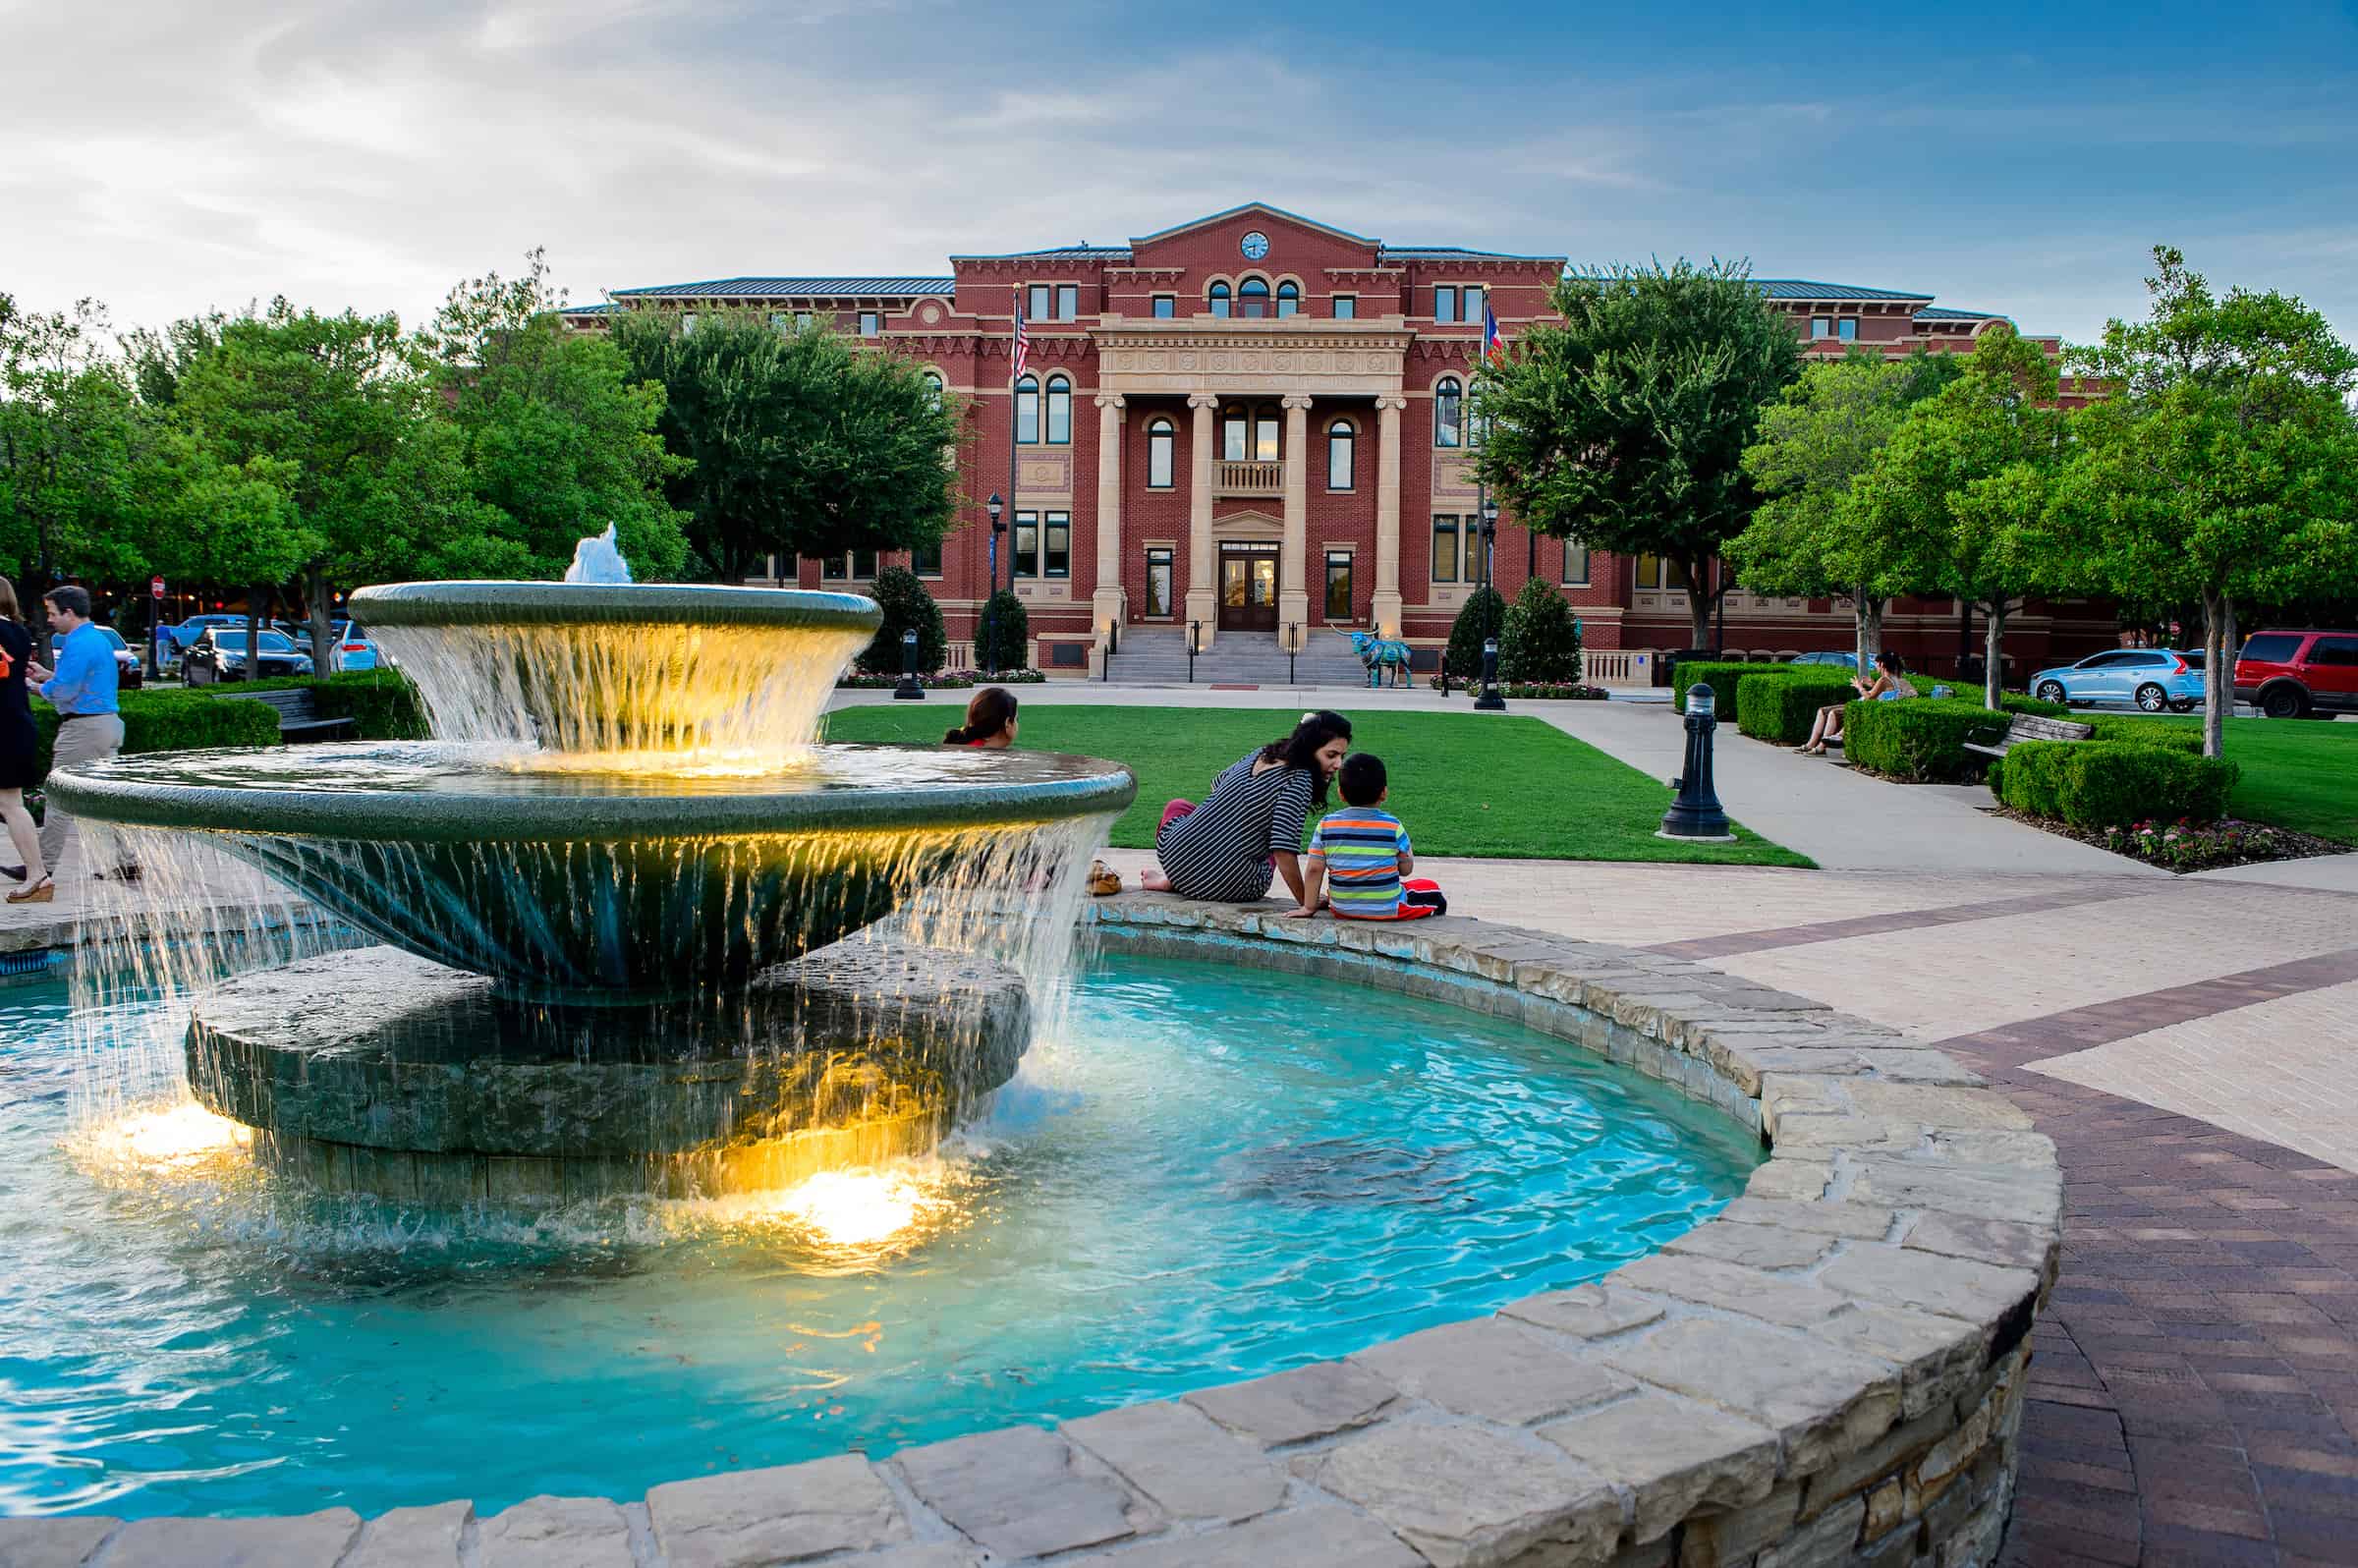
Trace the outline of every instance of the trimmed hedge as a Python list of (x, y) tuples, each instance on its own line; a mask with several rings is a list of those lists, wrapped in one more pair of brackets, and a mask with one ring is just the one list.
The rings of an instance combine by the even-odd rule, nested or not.
[(229, 683), (223, 687), (201, 689), (207, 700), (265, 690), (311, 690), (314, 707), (320, 718), (347, 717), (354, 719), (356, 740), (421, 740), (428, 738), (426, 716), (416, 687), (398, 671), (380, 666), (375, 670), (341, 673), (325, 679), (295, 677)]
[(1975, 700), (1920, 698), (1888, 701), (1852, 701), (1847, 705), (1843, 731), (1845, 756), (1851, 762), (1907, 782), (1968, 781), (1980, 775), (1986, 758), (1963, 749), (1978, 736), (2003, 730), (2008, 715), (1991, 712)]
[(2136, 744), (2197, 756), (2201, 755), (2203, 744), (2202, 731), (2198, 728), (2162, 723), (2132, 715), (2105, 713), (2080, 713), (2073, 716), (2094, 727), (2093, 741)]
[[(277, 714), (267, 707), (256, 703), (219, 703), (203, 692), (131, 691), (119, 695), (119, 710), (125, 731), (122, 750), (125, 755), (222, 747), (258, 747), (278, 744)], [(37, 734), (36, 750), (38, 772), (44, 779), (50, 766), (60, 715), (37, 697), (31, 703)]]
[(1708, 684), (1714, 692), (1717, 715), (1723, 722), (1738, 714), (1739, 682), (1746, 676), (1767, 673), (1786, 673), (1815, 667), (1772, 662), (1711, 661), (1698, 660), (1678, 663), (1672, 678), (1674, 711), (1684, 714), (1688, 688), (1697, 682)]
[(2078, 743), (2036, 742), (2019, 745), (2010, 750), (2000, 772), (2001, 799), (2011, 809), (2085, 828), (2124, 826), (2147, 820), (2207, 822), (2219, 818), (2240, 772), (2235, 763), (2132, 741), (2090, 741)]
[(1808, 739), (1818, 709), (1847, 701), (1855, 692), (1847, 677), (1821, 678), (1815, 666), (1783, 671), (1767, 671), (1748, 675), (1737, 682), (1735, 711), (1740, 732), (1752, 738), (1782, 745), (1799, 745)]

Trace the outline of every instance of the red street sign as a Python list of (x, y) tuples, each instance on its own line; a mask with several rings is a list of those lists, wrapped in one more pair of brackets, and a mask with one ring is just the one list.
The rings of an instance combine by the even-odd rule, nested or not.
[(151, 578), (150, 588), (151, 595), (159, 598), (165, 595), (166, 589), (166, 580), (160, 576)]

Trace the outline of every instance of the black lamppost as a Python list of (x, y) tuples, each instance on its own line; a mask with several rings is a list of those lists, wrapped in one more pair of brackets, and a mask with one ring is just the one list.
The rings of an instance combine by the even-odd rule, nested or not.
[[(1486, 489), (1480, 502), (1482, 549), (1482, 580), (1485, 588), (1494, 593), (1494, 539), (1499, 507), (1488, 495)], [(1486, 607), (1486, 633), (1492, 638), (1498, 637), (1501, 629), (1495, 622), (1495, 609)]]
[(1486, 609), (1486, 634), (1483, 649), (1482, 689), (1474, 703), (1475, 709), (1483, 711), (1504, 711), (1505, 705), (1496, 682), (1497, 648), (1501, 629), (1495, 619), (1493, 570), (1494, 539), (1498, 507), (1488, 495), (1486, 487), (1479, 502), (1480, 523), (1481, 574)]
[(903, 669), (901, 682), (893, 692), (893, 700), (918, 700), (924, 699), (925, 694), (918, 680), (917, 665), (919, 635), (915, 629), (905, 629), (901, 635), (903, 657)]
[(995, 638), (993, 601), (998, 588), (998, 563), (1000, 551), (1000, 536), (1006, 530), (1001, 518), (1005, 503), (995, 490), (985, 502), (990, 531), (988, 562), (988, 579), (983, 618), (983, 632), (987, 672), (995, 675), (997, 671), (997, 649)]
[(1687, 692), (1684, 725), (1686, 737), (1683, 774), (1669, 782), (1678, 793), (1662, 818), (1656, 837), (1705, 842), (1732, 842), (1733, 833), (1715, 793), (1713, 774), (1713, 737), (1716, 725), (1714, 689), (1698, 681)]

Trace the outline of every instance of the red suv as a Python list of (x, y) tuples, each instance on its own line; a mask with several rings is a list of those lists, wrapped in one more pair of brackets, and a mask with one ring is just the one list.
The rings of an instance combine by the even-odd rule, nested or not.
[(2291, 718), (2358, 711), (2358, 633), (2282, 630), (2268, 630), (2253, 635), (2244, 644), (2234, 665), (2234, 699), (2256, 705), (2269, 718)]

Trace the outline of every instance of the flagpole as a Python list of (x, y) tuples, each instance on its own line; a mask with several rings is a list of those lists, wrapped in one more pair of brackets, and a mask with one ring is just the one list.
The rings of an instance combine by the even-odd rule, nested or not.
[[(1025, 361), (1026, 340), (1021, 288), (1020, 284), (1014, 291), (1012, 301), (1013, 340), (1010, 359), (1009, 415), (1008, 499), (1010, 531), (1010, 549), (1006, 552), (1007, 586), (1011, 592), (1014, 574), (1013, 547), (1020, 538), (1020, 492), (1018, 486), (1018, 447), (1019, 398), (1017, 390)], [(995, 594), (999, 585), (994, 581), (991, 591)]]

